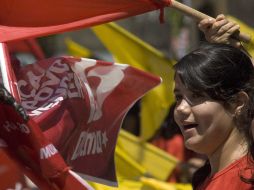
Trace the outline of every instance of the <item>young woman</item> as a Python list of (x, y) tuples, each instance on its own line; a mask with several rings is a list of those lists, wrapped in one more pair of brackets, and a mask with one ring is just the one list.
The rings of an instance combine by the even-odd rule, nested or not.
[(204, 44), (199, 48), (182, 58), (175, 66), (175, 87), (174, 91), (177, 104), (174, 113), (175, 119), (183, 134), (186, 147), (198, 153), (207, 155), (207, 163), (197, 171), (193, 178), (193, 188), (199, 190), (216, 190), (220, 189), (243, 190), (247, 190), (254, 189), (251, 182), (253, 169), (252, 160), (248, 153), (248, 149), (253, 145), (253, 139), (249, 137), (249, 129), (253, 118), (254, 100), (254, 70), (250, 58), (244, 53), (238, 49), (228, 45), (220, 44)]

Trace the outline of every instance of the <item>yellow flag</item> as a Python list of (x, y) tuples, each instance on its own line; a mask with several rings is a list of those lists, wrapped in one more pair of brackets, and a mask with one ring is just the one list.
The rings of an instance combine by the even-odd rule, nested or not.
[(116, 62), (126, 63), (135, 67), (152, 73), (160, 76), (163, 80), (162, 84), (157, 87), (151, 91), (145, 96), (141, 99), (141, 136), (145, 141), (153, 136), (155, 131), (160, 127), (165, 118), (168, 113), (170, 105), (174, 101), (173, 94), (173, 82), (174, 72), (172, 68), (174, 61), (169, 59), (162, 53), (140, 39), (119, 26), (113, 23), (102, 25), (91, 28), (113, 56)]
[(251, 40), (248, 44), (244, 43), (243, 44), (246, 49), (253, 58), (254, 56), (254, 28), (253, 28), (249, 26), (245, 23), (238, 19), (230, 15), (229, 15), (226, 17), (230, 20), (235, 22), (240, 25), (240, 31), (247, 34), (251, 35)]
[(146, 175), (147, 171), (140, 163), (135, 160), (125, 151), (118, 145), (116, 145), (115, 154), (115, 161), (117, 176), (120, 177), (127, 179), (136, 180), (140, 178), (141, 176)]
[(140, 180), (137, 181), (133, 180), (119, 179), (119, 187), (115, 188), (107, 186), (100, 184), (94, 183), (90, 183), (91, 186), (96, 190), (193, 190), (192, 186), (193, 185), (189, 184), (171, 183), (165, 182), (155, 179), (151, 178), (141, 177)]
[[(149, 143), (144, 142), (142, 141), (137, 137), (126, 131), (122, 129), (119, 134), (117, 142), (117, 146), (127, 153), (127, 154), (144, 168), (147, 175), (163, 181), (167, 180), (168, 177), (176, 166), (179, 161), (173, 156)], [(125, 169), (128, 170), (127, 166)]]
[(190, 184), (186, 184), (172, 183), (164, 182), (156, 179), (143, 177), (139, 180), (142, 182), (143, 186), (144, 189), (149, 190), (192, 190), (192, 185)]
[(111, 187), (104, 185), (92, 182), (88, 183), (96, 190), (146, 190), (143, 187), (143, 183), (141, 181), (137, 180), (138, 181), (132, 180), (122, 179), (118, 179), (119, 186), (117, 187)]
[(74, 56), (83, 57), (90, 58), (92, 56), (92, 52), (88, 49), (75, 42), (69, 38), (67, 38), (64, 40), (67, 47), (68, 52), (69, 54)]

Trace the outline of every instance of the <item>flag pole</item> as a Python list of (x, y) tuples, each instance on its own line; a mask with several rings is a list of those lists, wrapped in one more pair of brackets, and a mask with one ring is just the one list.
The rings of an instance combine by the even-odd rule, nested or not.
[[(175, 0), (171, 0), (170, 5), (170, 7), (174, 8), (193, 18), (199, 21), (201, 21), (203, 19), (210, 18), (214, 19), (214, 18), (207, 15), (194, 9), (179, 2)], [(232, 37), (243, 42), (248, 43), (251, 41), (251, 36), (249, 34), (239, 33), (235, 33)]]

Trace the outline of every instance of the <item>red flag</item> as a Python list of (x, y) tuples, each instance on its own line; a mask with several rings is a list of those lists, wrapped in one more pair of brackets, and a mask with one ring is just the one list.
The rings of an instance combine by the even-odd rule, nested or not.
[(171, 4), (171, 0), (109, 0), (56, 0), (31, 0), (19, 1), (1, 0), (0, 3), (1, 10), (0, 15), (0, 42), (4, 42), (19, 39), (23, 39), (29, 37), (36, 37), (75, 29), (88, 27), (119, 19), (125, 18), (158, 9), (163, 9), (164, 6), (168, 6)]
[[(19, 69), (17, 64), (12, 67), (6, 43), (0, 43), (0, 58), (3, 82), (8, 91), (21, 103), (32, 118), (27, 123), (28, 128), (36, 129), (30, 138), (31, 142), (19, 131), (16, 137), (24, 146), (30, 144), (18, 158), (22, 160), (28, 156), (33, 161), (29, 162), (25, 159), (27, 165), (34, 170), (41, 172), (41, 175), (35, 175), (29, 170), (24, 169), (27, 175), (42, 186), (47, 184), (40, 183), (46, 177), (51, 183), (53, 174), (66, 169), (65, 175), (60, 175), (52, 181), (62, 189), (68, 189), (70, 184), (81, 185), (66, 168), (65, 164), (56, 150), (58, 149), (73, 169), (86, 177), (107, 184), (116, 185), (113, 155), (117, 136), (122, 119), (132, 104), (145, 93), (159, 83), (161, 79), (127, 66), (120, 66), (110, 63), (88, 60), (80, 60), (69, 58), (61, 58), (45, 60), (35, 65), (30, 65)], [(165, 6), (170, 4), (170, 0), (139, 0), (133, 1), (129, 0), (109, 1), (96, 0), (92, 1), (84, 0), (58, 0), (54, 1), (44, 0), (33, 1), (27, 0), (22, 2), (2, 0), (0, 4), (3, 11), (0, 14), (0, 42), (6, 42), (45, 35), (47, 35), (90, 26), (132, 16), (157, 9), (161, 9)], [(10, 136), (3, 134), (8, 145), (13, 150), (21, 144), (12, 142)], [(12, 111), (8, 119), (15, 123), (17, 118), (10, 116), (15, 113), (7, 107), (2, 108), (6, 112)], [(47, 139), (45, 139), (38, 127), (39, 125)], [(49, 142), (53, 141), (57, 149)], [(37, 156), (40, 149), (40, 157)]]
[(113, 186), (117, 185), (115, 174), (114, 161), (114, 152), (116, 141), (120, 126), (125, 115), (132, 105), (149, 90), (160, 83), (160, 78), (154, 76), (134, 68), (127, 65), (111, 63), (89, 59), (79, 59), (71, 57), (60, 57), (40, 61), (36, 63), (16, 70), (17, 84), (18, 84), (21, 103), (27, 112), (41, 128), (44, 132), (44, 135), (53, 143), (63, 156), (72, 169), (87, 179)]
[(10, 189), (10, 188), (14, 189), (20, 187), (24, 188), (25, 186), (27, 189), (27, 185), (21, 168), (11, 156), (5, 143), (4, 144), (2, 140), (0, 140), (0, 174), (1, 184), (0, 189)]
[[(8, 147), (8, 151), (11, 155), (11, 158), (16, 161), (25, 174), (33, 180), (38, 186), (40, 188), (44, 190), (54, 190), (63, 189), (68, 190), (74, 187), (74, 189), (93, 189), (84, 182), (82, 183), (69, 169), (53, 144), (46, 139), (38, 125), (33, 120), (28, 117), (22, 107), (16, 103), (13, 97), (1, 86), (0, 87), (0, 139), (4, 141)], [(6, 151), (1, 153), (1, 155), (6, 155)], [(3, 177), (4, 182), (7, 176)]]

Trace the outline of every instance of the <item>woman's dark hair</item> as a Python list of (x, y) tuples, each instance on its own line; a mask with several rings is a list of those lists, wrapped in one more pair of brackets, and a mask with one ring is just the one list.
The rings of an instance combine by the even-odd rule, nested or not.
[[(254, 159), (254, 143), (251, 131), (251, 122), (253, 118), (254, 108), (254, 69), (250, 58), (245, 53), (238, 49), (228, 45), (222, 44), (214, 44), (206, 43), (201, 45), (201, 46), (184, 57), (174, 66), (176, 72), (187, 89), (199, 95), (207, 95), (212, 99), (223, 103), (226, 108), (229, 104), (235, 101), (239, 92), (243, 91), (249, 95), (249, 102), (242, 111), (242, 114), (237, 119), (236, 123), (239, 130), (245, 134), (248, 144), (249, 152)], [(204, 166), (197, 171), (193, 178), (193, 185), (194, 189), (201, 183), (203, 182), (210, 172), (210, 166), (208, 162)], [(241, 179), (246, 182), (253, 183), (254, 179), (245, 179)]]

